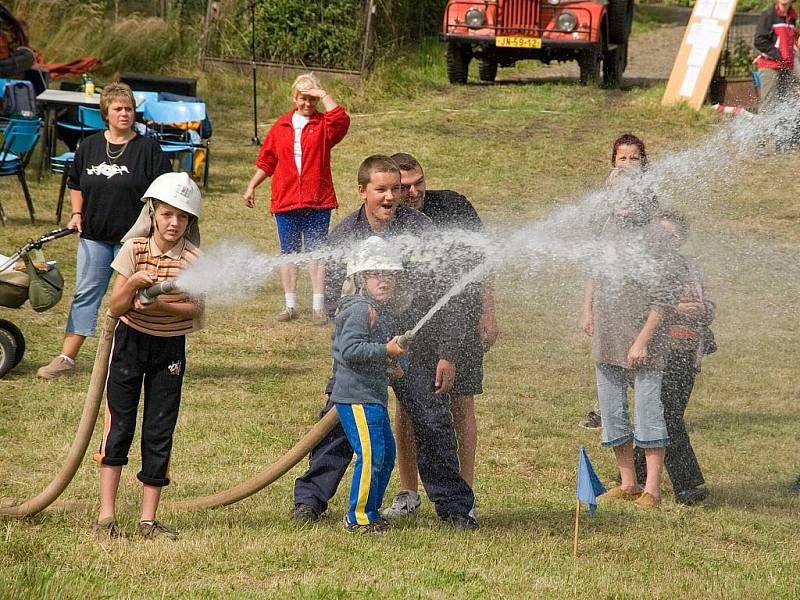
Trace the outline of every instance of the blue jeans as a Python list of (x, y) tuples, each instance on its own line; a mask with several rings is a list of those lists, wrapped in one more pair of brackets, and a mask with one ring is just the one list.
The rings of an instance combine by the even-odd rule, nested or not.
[[(602, 421), (602, 429), (601, 442), (604, 447), (617, 447), (633, 440), (637, 447), (646, 448), (665, 448), (669, 442), (661, 397), (662, 372), (648, 369), (628, 369), (608, 364), (596, 363), (597, 389)], [(633, 377), (635, 428), (631, 433), (627, 392), (629, 377)]]
[(120, 249), (121, 245), (80, 238), (78, 246), (76, 276), (76, 288), (67, 323), (66, 332), (86, 337), (94, 335), (96, 326), (98, 311), (108, 287), (112, 272), (111, 264)]
[(343, 429), (356, 455), (356, 459), (353, 472), (347, 517), (348, 523), (366, 525), (379, 519), (381, 505), (395, 463), (396, 449), (387, 409), (382, 405), (373, 403), (363, 404), (335, 404)]

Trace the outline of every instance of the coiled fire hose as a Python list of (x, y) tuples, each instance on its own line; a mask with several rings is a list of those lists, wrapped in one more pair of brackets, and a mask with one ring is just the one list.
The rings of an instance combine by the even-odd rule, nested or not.
[(114, 330), (118, 319), (107, 315), (98, 346), (94, 364), (79, 426), (68, 454), (59, 471), (47, 487), (35, 497), (20, 504), (9, 507), (0, 507), (0, 516), (24, 517), (34, 515), (46, 508), (56, 500), (71, 482), (83, 459), (94, 430), (104, 390)]
[[(118, 319), (107, 314), (98, 345), (95, 360), (79, 426), (69, 452), (61, 468), (49, 485), (38, 495), (20, 504), (8, 507), (0, 507), (0, 516), (23, 517), (35, 515), (51, 505), (63, 492), (69, 484), (80, 466), (92, 437), (104, 392), (114, 332)], [(197, 497), (171, 503), (170, 507), (174, 510), (183, 511), (229, 505), (251, 496), (278, 479), (301, 461), (339, 422), (336, 410), (329, 410), (298, 443), (271, 465), (253, 477), (229, 489), (212, 495)], [(144, 295), (152, 300), (161, 293), (168, 293), (177, 289), (174, 283), (162, 282), (144, 290)], [(398, 342), (401, 347), (407, 347), (413, 336), (407, 331)]]

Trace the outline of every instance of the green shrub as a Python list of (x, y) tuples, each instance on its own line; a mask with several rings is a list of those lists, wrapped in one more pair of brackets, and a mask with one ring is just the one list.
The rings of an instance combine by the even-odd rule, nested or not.
[[(255, 53), (258, 60), (356, 70), (360, 68), (363, 49), (366, 20), (364, 0), (320, 0), (314, 3), (303, 0), (256, 0), (255, 13), (256, 30)], [(384, 0), (376, 3), (375, 27), (377, 55), (384, 55), (409, 42), (415, 42), (438, 30), (446, 0)], [(206, 54), (230, 58), (245, 58), (251, 55), (251, 37), (249, 5), (248, 0), (229, 0), (221, 4), (221, 21), (213, 28)]]

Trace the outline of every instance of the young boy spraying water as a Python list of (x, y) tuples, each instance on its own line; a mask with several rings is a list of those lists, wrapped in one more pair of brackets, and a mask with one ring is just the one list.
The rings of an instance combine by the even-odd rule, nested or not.
[(389, 525), (378, 512), (395, 462), (396, 449), (388, 413), (388, 383), (387, 367), (390, 359), (398, 358), (405, 353), (394, 333), (394, 326), (382, 305), (393, 296), (395, 289), (395, 273), (403, 269), (399, 257), (390, 256), (386, 242), (374, 235), (362, 243), (355, 257), (348, 262), (347, 275), (354, 278), (356, 293), (340, 300), (335, 319), (335, 330), (332, 350), (335, 376), (331, 399), (335, 404), (345, 433), (356, 455), (348, 509), (344, 519), (344, 526), (349, 532), (372, 533), (384, 532)]
[(176, 532), (155, 519), (162, 487), (170, 483), (168, 467), (179, 407), (185, 365), (185, 335), (200, 328), (203, 307), (201, 302), (178, 293), (161, 295), (149, 304), (138, 297), (140, 290), (176, 276), (200, 256), (198, 223), (201, 200), (199, 189), (186, 173), (166, 173), (155, 179), (142, 199), (145, 203), (140, 217), (123, 239), (124, 243), (112, 266), (117, 275), (110, 302), (110, 314), (120, 319), (115, 330), (107, 381), (107, 407), (104, 431), (99, 452), (93, 456), (100, 465), (100, 512), (94, 530), (98, 537), (125, 538), (117, 523), (115, 506), (122, 468), (128, 461), (128, 453), (133, 437), (141, 389), (144, 384), (144, 410), (141, 439), (142, 468), (137, 477), (144, 484), (139, 532), (144, 538), (177, 539)]

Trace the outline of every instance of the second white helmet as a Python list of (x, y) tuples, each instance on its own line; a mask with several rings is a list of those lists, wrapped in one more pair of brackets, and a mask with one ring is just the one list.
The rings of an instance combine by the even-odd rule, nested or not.
[(388, 243), (383, 239), (377, 236), (372, 236), (360, 243), (354, 255), (347, 260), (347, 276), (351, 276), (366, 271), (403, 271), (402, 259), (397, 253), (393, 253)]

